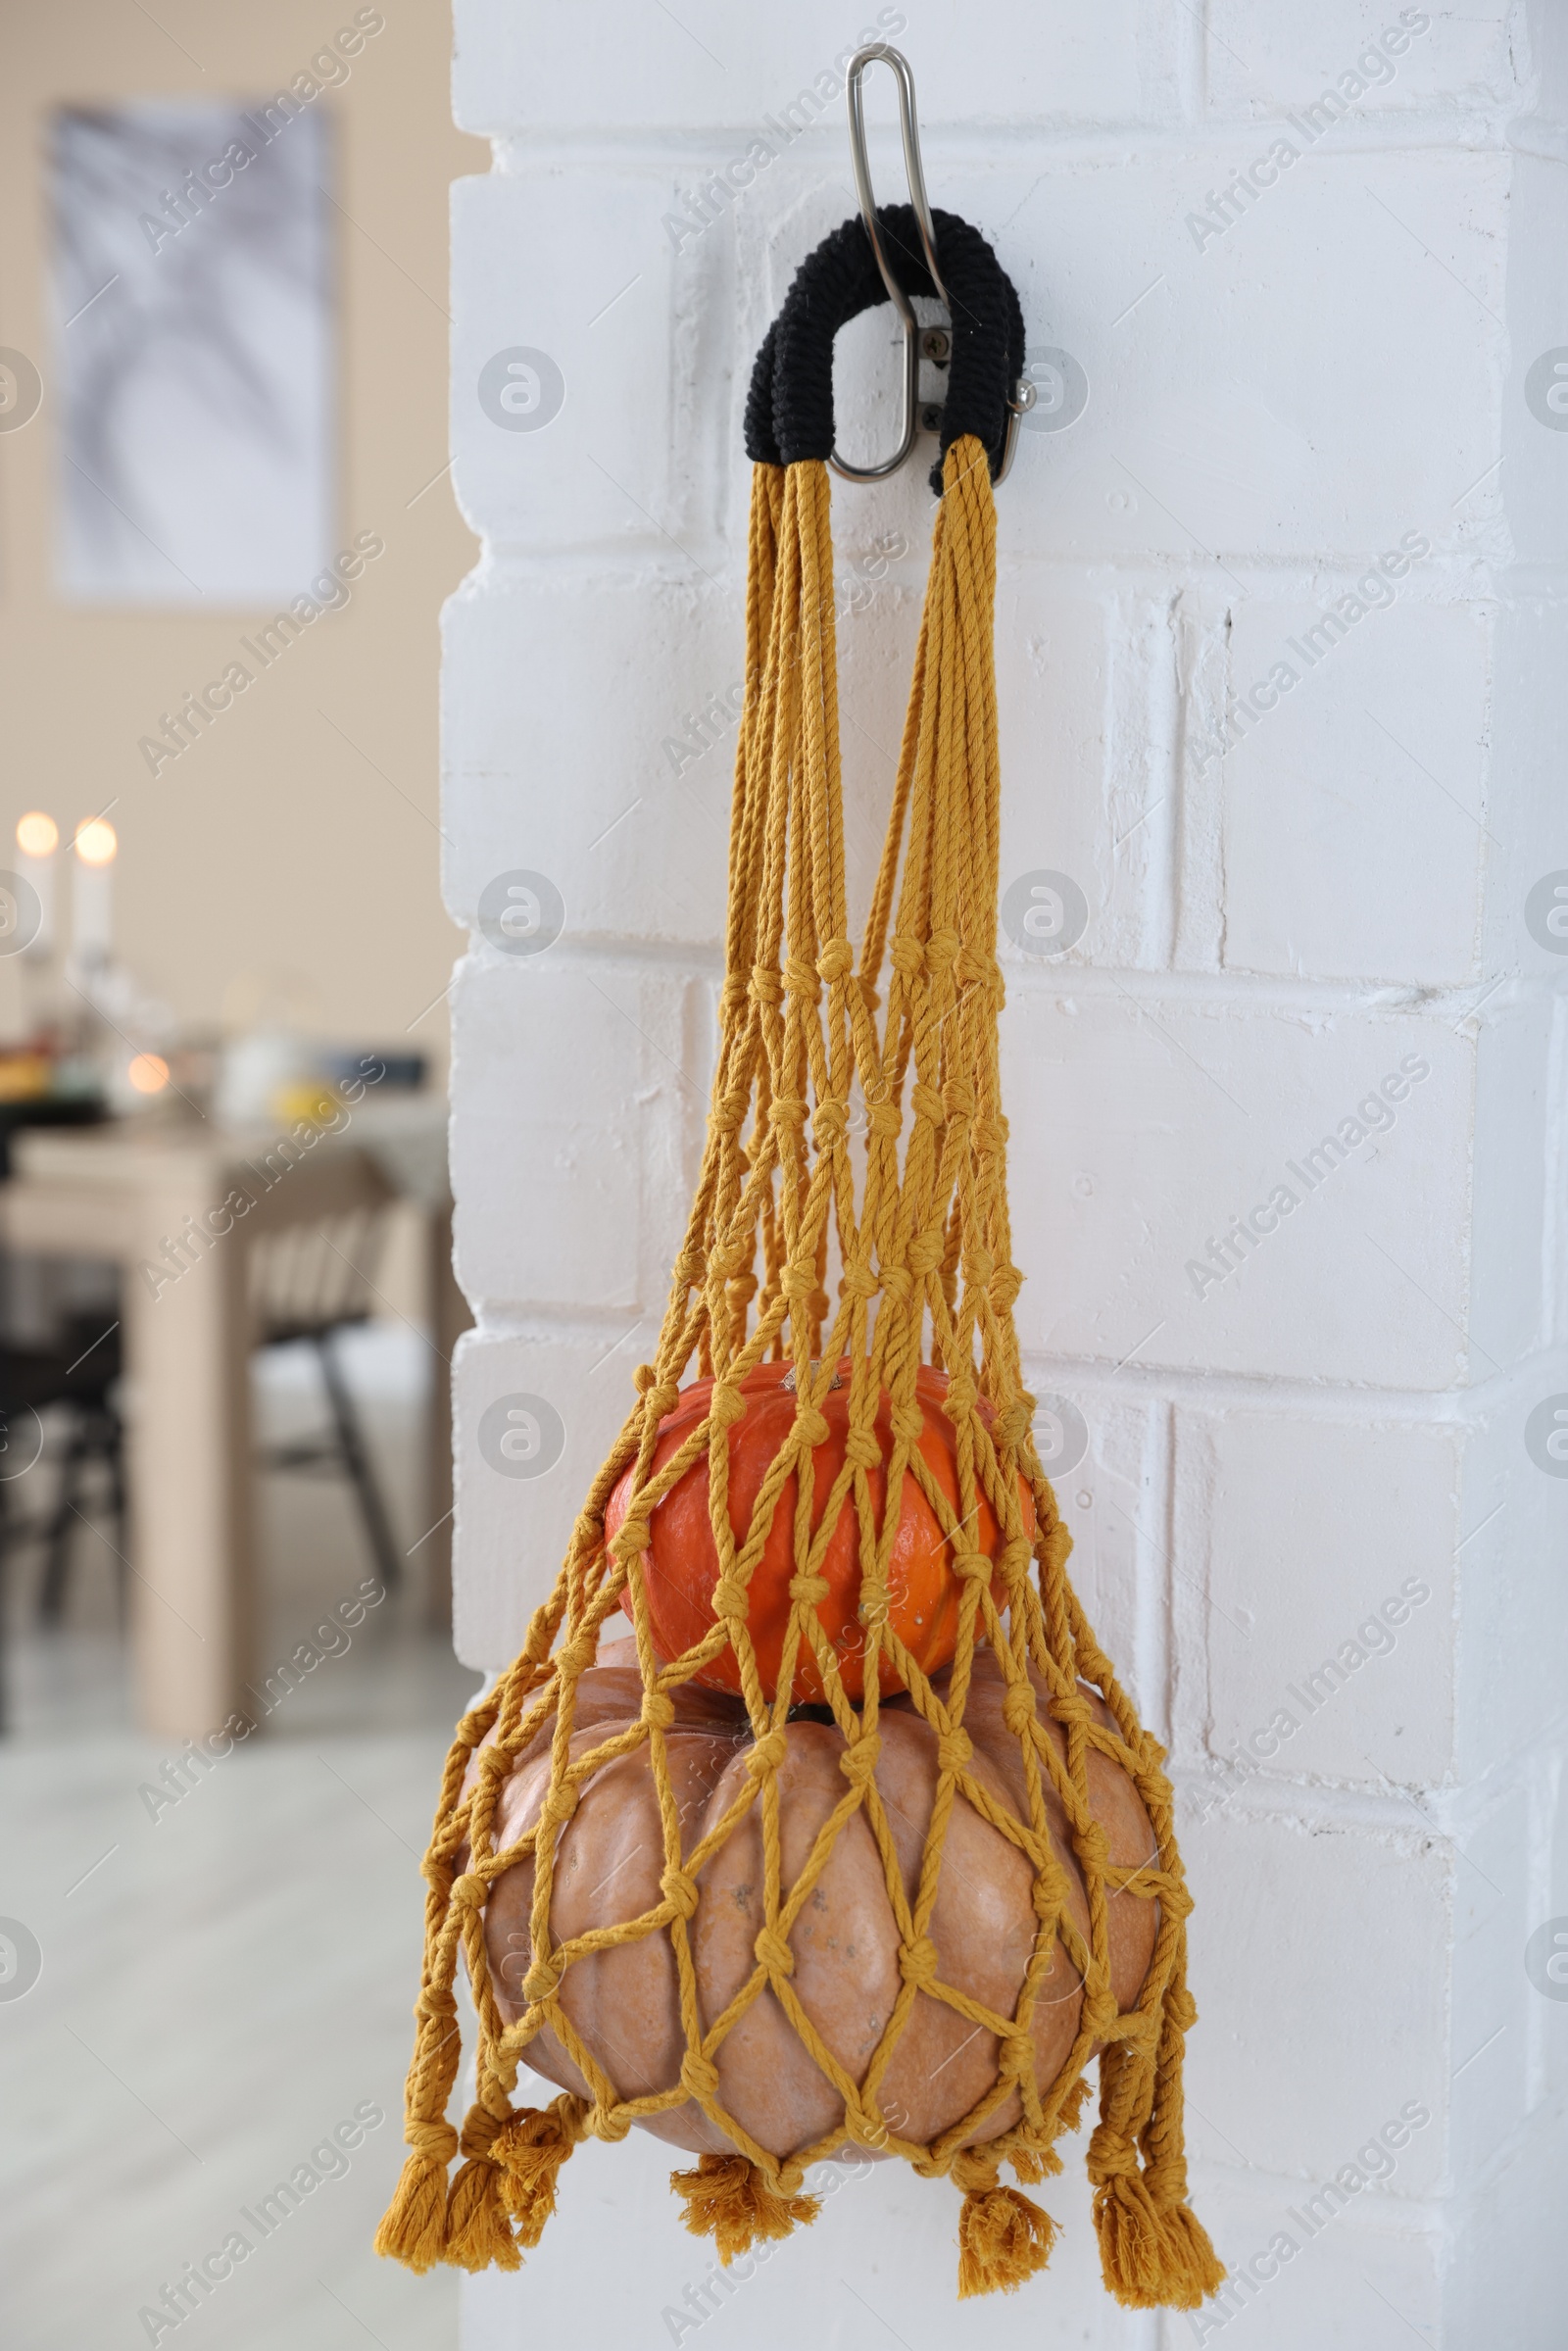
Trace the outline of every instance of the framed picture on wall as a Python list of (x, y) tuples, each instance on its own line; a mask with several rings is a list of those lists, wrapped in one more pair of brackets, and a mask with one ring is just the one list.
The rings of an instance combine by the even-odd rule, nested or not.
[(57, 586), (67, 600), (102, 606), (243, 607), (289, 597), (329, 559), (333, 534), (333, 316), (327, 195), (331, 125), (324, 110), (283, 95), (248, 106), (178, 100), (57, 112), (50, 136), (55, 373), (59, 396)]

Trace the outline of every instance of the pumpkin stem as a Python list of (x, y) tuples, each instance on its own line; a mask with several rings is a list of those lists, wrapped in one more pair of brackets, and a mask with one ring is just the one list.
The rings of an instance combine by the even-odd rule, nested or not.
[(734, 2154), (703, 2154), (695, 2171), (672, 2173), (671, 2185), (685, 2200), (684, 2224), (693, 2236), (712, 2235), (724, 2266), (737, 2255), (747, 2252), (758, 2239), (784, 2239), (799, 2226), (810, 2225), (820, 2212), (819, 2199), (803, 2193), (786, 2194), (770, 2185), (761, 2170), (745, 2156)]

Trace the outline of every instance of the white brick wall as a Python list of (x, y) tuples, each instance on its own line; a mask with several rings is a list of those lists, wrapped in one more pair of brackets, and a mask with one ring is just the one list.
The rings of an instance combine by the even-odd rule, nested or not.
[[(1089, 405), (1068, 431), (1028, 430), (1000, 503), (1005, 873), (1067, 871), (1091, 907), (1084, 938), (1054, 963), (1008, 952), (1005, 1036), (1022, 1337), (1032, 1383), (1079, 1404), (1092, 1449), (1064, 1482), (1082, 1594), (1174, 1759), (1196, 1893), (1191, 2125), (1202, 2209), (1243, 2282), (1229, 2316), (1134, 2320), (1101, 2292), (1081, 2180), (1054, 2186), (1065, 2234), (1049, 2278), (1012, 2302), (955, 2306), (945, 2195), (889, 2166), (697, 2329), (663, 2317), (707, 2267), (675, 2224), (657, 2148), (585, 2149), (525, 2276), (469, 2289), (468, 2351), (535, 2340), (859, 2344), (889, 2326), (910, 2347), (1068, 2340), (1129, 2351), (1219, 2338), (1256, 2345), (1558, 2349), (1568, 2334), (1554, 2251), (1568, 2084), (1568, 2006), (1531, 1982), (1525, 1945), (1568, 1905), (1562, 1673), (1568, 1623), (1568, 1483), (1535, 1465), (1525, 1423), (1568, 1379), (1563, 1223), (1568, 965), (1526, 900), (1568, 861), (1560, 753), (1568, 712), (1568, 449), (1530, 368), (1568, 342), (1568, 24), (1556, 0), (1479, 0), (1462, 13), (1355, 0), (959, 6), (911, 4), (882, 16), (916, 69), (933, 198), (984, 227), (1020, 287), (1031, 348), (1066, 348), (1088, 375)], [(515, 1646), (658, 1320), (702, 1133), (713, 1025), (748, 491), (739, 411), (753, 351), (800, 257), (854, 205), (838, 100), (697, 235), (667, 220), (877, 24), (812, 0), (786, 11), (459, 0), (457, 119), (495, 139), (495, 171), (455, 190), (454, 483), (486, 553), (446, 616), (447, 899), (475, 936), (454, 993), (459, 1272), (479, 1318), (458, 1363), (459, 1647), (492, 1667)], [(849, 840), (861, 902), (887, 801), (932, 510), (915, 468), (882, 489), (834, 488), (838, 564), (857, 588), (842, 646)], [(1432, 2120), (1310, 2247), (1294, 2213), (1410, 2101)], [(547, 955), (515, 955), (480, 926), (486, 886), (518, 870), (548, 876), (565, 918)], [(480, 1445), (484, 1413), (513, 1396), (546, 1397), (565, 1435), (540, 1478), (498, 1476)], [(517, 349), (548, 354), (564, 394), (545, 429), (504, 430), (479, 398), (486, 365)], [(862, 449), (889, 423), (886, 313), (842, 341), (843, 441)], [(1301, 1167), (1390, 1075), (1424, 1070), (1328, 1175)], [(1193, 1268), (1282, 1183), (1298, 1200), (1220, 1280)], [(878, 186), (899, 194), (887, 90), (873, 88)], [(1302, 2257), (1244, 2271), (1294, 2228)], [(1222, 227), (1200, 215), (1249, 172)]]

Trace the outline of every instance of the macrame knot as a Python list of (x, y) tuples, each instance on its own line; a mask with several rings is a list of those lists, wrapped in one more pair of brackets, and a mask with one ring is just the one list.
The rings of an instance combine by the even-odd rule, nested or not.
[(742, 1008), (748, 1000), (749, 986), (746, 976), (737, 972), (728, 972), (725, 977), (721, 987), (719, 1000), (721, 1016), (732, 1019)]
[(821, 948), (816, 960), (816, 972), (822, 980), (830, 984), (847, 976), (854, 967), (854, 949), (846, 938), (829, 939)]
[(745, 1769), (757, 1781), (780, 1769), (786, 1760), (789, 1751), (787, 1736), (780, 1730), (771, 1730), (756, 1740), (746, 1758)]
[(779, 1285), (782, 1295), (794, 1304), (804, 1303), (809, 1300), (816, 1291), (815, 1267), (810, 1264), (791, 1263), (784, 1269)]
[(918, 1404), (912, 1402), (896, 1405), (890, 1415), (893, 1434), (911, 1449), (917, 1447), (925, 1427), (924, 1417)]
[(1142, 2172), (1137, 2146), (1123, 2129), (1102, 2121), (1092, 2134), (1086, 2160), (1088, 2175), (1092, 2184), (1098, 2187), (1116, 2178), (1139, 2178)]
[(911, 1275), (905, 1266), (884, 1263), (880, 1270), (880, 1285), (885, 1294), (899, 1304), (906, 1304), (912, 1295), (913, 1285)]
[(1064, 1728), (1074, 1725), (1087, 1729), (1096, 1719), (1093, 1708), (1085, 1695), (1079, 1690), (1054, 1694), (1049, 1701), (1049, 1711), (1053, 1718)]
[(926, 967), (926, 952), (919, 939), (904, 931), (896, 934), (889, 948), (889, 958), (894, 970), (906, 979), (912, 979), (922, 975)]
[(594, 1663), (597, 1650), (596, 1638), (589, 1634), (579, 1634), (558, 1651), (555, 1661), (558, 1672), (564, 1679), (576, 1680)]
[(1196, 2001), (1185, 1985), (1179, 1987), (1172, 1985), (1166, 1992), (1164, 2006), (1166, 2020), (1176, 2030), (1185, 2033), (1192, 2030), (1198, 2020), (1199, 2013)]
[[(999, 1451), (1007, 1450), (1016, 1451), (1023, 1444), (1031, 1426), (1031, 1416), (1027, 1408), (1017, 1403), (1001, 1407), (995, 1412), (991, 1426), (993, 1443)], [(991, 1288), (995, 1297), (996, 1282), (992, 1281)]]
[[(646, 1396), (656, 1383), (658, 1376), (656, 1368), (647, 1362), (635, 1366), (632, 1376), (632, 1383), (635, 1391), (641, 1396)], [(677, 1274), (686, 1261), (684, 1258), (677, 1263)], [(694, 1271), (692, 1278), (697, 1278)]]
[(647, 1549), (651, 1536), (651, 1516), (638, 1513), (634, 1506), (609, 1544), (611, 1556), (617, 1564), (625, 1565), (642, 1554)]
[(462, 1910), (481, 1910), (488, 1898), (488, 1882), (479, 1874), (470, 1872), (457, 1878), (451, 1886), (450, 1903), (452, 1908)]
[(838, 1760), (841, 1774), (855, 1787), (863, 1788), (873, 1781), (881, 1745), (880, 1736), (862, 1733), (845, 1751)]
[(849, 1267), (840, 1278), (840, 1296), (852, 1296), (867, 1301), (877, 1297), (880, 1286), (877, 1276), (867, 1265), (856, 1264)]
[(901, 1108), (897, 1102), (876, 1102), (867, 1105), (865, 1116), (868, 1134), (895, 1138), (899, 1133), (903, 1124)]
[(1004, 2079), (1016, 2082), (1026, 2081), (1032, 2078), (1035, 2062), (1035, 2050), (1033, 2041), (1028, 2034), (1014, 2033), (1001, 2043), (998, 2062), (998, 2073)]
[(680, 2070), (680, 2082), (688, 2095), (699, 2102), (716, 2100), (719, 2079), (716, 2065), (699, 2050), (688, 2049), (683, 2057)]
[(733, 1623), (746, 1620), (749, 1616), (750, 1606), (747, 1590), (734, 1575), (727, 1574), (720, 1577), (713, 1590), (711, 1604), (715, 1616)]
[(1037, 1720), (1037, 1705), (1034, 1690), (1027, 1680), (1020, 1680), (1008, 1684), (1003, 1702), (1003, 1714), (1005, 1727), (1012, 1736), (1021, 1738), (1029, 1734)]
[(765, 1927), (759, 1933), (754, 1945), (755, 1955), (760, 1965), (771, 1975), (791, 1977), (795, 1970), (795, 1956), (787, 1940), (773, 1929)]
[(457, 2017), (457, 2003), (455, 1995), (450, 1987), (432, 1984), (422, 1987), (416, 2004), (415, 2014), (419, 2020), (429, 2023), (449, 2023)]
[(960, 1577), (973, 1581), (989, 1584), (994, 1577), (996, 1564), (989, 1555), (976, 1549), (971, 1543), (956, 1540), (951, 1545), (951, 1564), (954, 1572)]
[(900, 1973), (904, 1981), (918, 1987), (923, 1987), (936, 1980), (939, 1972), (939, 1959), (935, 1943), (928, 1937), (923, 1937), (910, 1944), (901, 1945), (899, 1956)]
[(826, 1444), (829, 1436), (829, 1425), (823, 1413), (814, 1406), (804, 1404), (797, 1410), (796, 1429), (806, 1445), (813, 1449)]
[(675, 1704), (669, 1693), (661, 1690), (645, 1690), (642, 1706), (642, 1720), (651, 1730), (667, 1731), (675, 1718)]
[(788, 1589), (791, 1599), (805, 1604), (811, 1609), (817, 1608), (828, 1595), (831, 1589), (828, 1579), (820, 1574), (801, 1573), (791, 1578)]
[(751, 1098), (750, 1086), (736, 1086), (717, 1099), (710, 1114), (709, 1125), (718, 1131), (732, 1133), (740, 1127), (746, 1116)]
[(845, 1444), (846, 1458), (852, 1467), (868, 1471), (878, 1469), (882, 1464), (882, 1449), (874, 1429), (852, 1427), (847, 1434)]
[(829, 1150), (846, 1134), (849, 1124), (849, 1112), (847, 1104), (834, 1099), (818, 1102), (812, 1114), (811, 1122), (813, 1137), (819, 1150)]
[(815, 1005), (820, 1000), (820, 988), (815, 967), (802, 957), (788, 956), (782, 966), (786, 991)]
[[(1004, 1263), (993, 1273), (989, 1286), (989, 1296), (994, 1308), (1001, 1316), (1008, 1313), (1016, 1301), (1023, 1286), (1023, 1276), (1014, 1265)], [(1030, 1424), (1030, 1414), (1018, 1406), (1006, 1407), (1008, 1431), (1004, 1439), (1000, 1433), (1004, 1414), (997, 1415), (998, 1442), (1016, 1446), (1021, 1444)]]
[(460, 2152), (466, 2157), (479, 2157), (488, 2154), (497, 2135), (513, 2118), (510, 2111), (495, 2116), (483, 2103), (475, 2103), (467, 2111), (461, 2133)]
[(927, 971), (935, 979), (953, 967), (959, 955), (961, 943), (957, 931), (949, 926), (934, 929), (926, 943), (924, 959)]
[(746, 1398), (739, 1387), (729, 1380), (715, 1383), (709, 1399), (709, 1416), (714, 1425), (726, 1430), (744, 1418), (747, 1408)]
[(910, 1092), (910, 1106), (915, 1116), (934, 1126), (944, 1122), (945, 1107), (942, 1094), (928, 1084), (917, 1082)]
[(576, 1783), (564, 1779), (550, 1789), (541, 1806), (538, 1823), (541, 1831), (557, 1829), (572, 1818), (579, 1804), (581, 1790)]
[(960, 1727), (941, 1735), (936, 1742), (939, 1771), (943, 1774), (956, 1774), (965, 1770), (973, 1755), (973, 1744), (968, 1733)]
[(682, 1870), (670, 1866), (662, 1876), (661, 1886), (664, 1898), (681, 1918), (689, 1922), (695, 1915), (699, 1907), (700, 1897), (698, 1886), (692, 1878)]
[(564, 1965), (554, 1954), (535, 1958), (521, 1984), (522, 1997), (529, 2006), (545, 2003), (553, 1999), (559, 1987)]
[(974, 1113), (976, 1097), (971, 1083), (956, 1076), (951, 1076), (942, 1089), (943, 1107), (949, 1119), (971, 1119)]
[(646, 1395), (645, 1407), (648, 1416), (658, 1422), (673, 1410), (679, 1398), (680, 1390), (674, 1380), (666, 1379), (651, 1386)]
[(458, 2131), (444, 2119), (426, 2121), (410, 2119), (405, 2126), (405, 2141), (414, 2154), (445, 2169), (457, 2154), (460, 2142)]
[(1004, 1115), (993, 1113), (982, 1115), (976, 1119), (971, 1130), (971, 1143), (978, 1152), (994, 1154), (1004, 1151), (1008, 1134), (1008, 1123)]
[(945, 1253), (945, 1237), (941, 1231), (917, 1235), (911, 1239), (906, 1249), (906, 1260), (910, 1273), (917, 1277), (925, 1277), (941, 1266)]
[(784, 990), (783, 976), (775, 967), (757, 962), (753, 967), (750, 979), (750, 994), (756, 1003), (776, 1005), (782, 1001)]

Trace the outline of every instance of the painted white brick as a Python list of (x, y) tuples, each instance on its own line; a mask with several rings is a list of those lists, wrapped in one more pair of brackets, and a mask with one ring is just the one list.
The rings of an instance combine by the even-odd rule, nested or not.
[[(464, 1335), (454, 1360), (456, 1532), (463, 1566), (455, 1593), (454, 1640), (462, 1660), (490, 1673), (505, 1665), (521, 1645), (533, 1611), (549, 1597), (583, 1498), (635, 1398), (629, 1375), (657, 1337), (657, 1322), (637, 1325), (629, 1318), (621, 1332), (610, 1325), (599, 1335), (501, 1336), (476, 1330)], [(558, 1415), (564, 1434), (560, 1457), (539, 1476), (510, 1476), (481, 1445), (481, 1424), (490, 1408), (512, 1397), (542, 1400)]]
[[(1441, 2340), (1432, 2330), (1441, 2307), (1442, 2248), (1437, 2229), (1425, 2228), (1405, 2197), (1397, 2165), (1384, 2187), (1363, 2190), (1342, 2208), (1331, 2194), (1317, 2211), (1335, 2210), (1326, 2222), (1303, 2212), (1303, 2202), (1322, 2192), (1324, 2180), (1283, 2181), (1205, 2164), (1196, 2174), (1195, 2194), (1230, 2274), (1229, 2288), (1193, 2316), (1167, 2320), (1165, 2341), (1174, 2349), (1191, 2343), (1267, 2345), (1267, 2351), (1318, 2351), (1333, 2341), (1366, 2351), (1383, 2351), (1410, 2327), (1421, 2341)], [(1381, 2164), (1374, 2145), (1384, 2124), (1398, 2118), (1367, 2108), (1361, 2145), (1373, 2165)], [(1340, 2162), (1354, 2161), (1354, 2148), (1348, 2143)]]
[[(507, 7), (466, 5), (458, 9), (454, 112), (461, 127), (485, 134), (642, 128), (729, 130), (781, 143), (820, 113), (838, 149), (843, 138), (842, 73), (855, 47), (878, 39), (897, 39), (914, 61), (923, 122), (1094, 122), (1146, 115), (1171, 98), (1170, 19), (1148, 0), (1110, 0), (1091, 14), (1067, 0), (1043, 0), (1028, 19), (1028, 37), (1006, 48), (1004, 65), (994, 39), (975, 39), (972, 20), (956, 0), (932, 0), (913, 17), (903, 8), (865, 8), (858, 16), (825, 0), (807, 0), (783, 13), (740, 13), (716, 0), (695, 0), (675, 17), (639, 8), (615, 11), (615, 33), (586, 46), (580, 26), (542, 0), (516, 0)], [(877, 88), (871, 105), (892, 107), (885, 90)], [(746, 154), (745, 136), (732, 141), (736, 157)], [(888, 78), (879, 68), (868, 87)], [(808, 92), (817, 103), (796, 105)]]
[(1452, 2221), (1448, 2271), (1445, 2282), (1445, 2322), (1454, 2345), (1504, 2339), (1520, 2351), (1556, 2351), (1563, 2335), (1560, 2266), (1543, 2250), (1553, 2245), (1561, 2227), (1560, 2121), (1544, 2117), (1496, 2167), (1484, 2187), (1458, 2207)]
[(738, 600), (704, 583), (646, 573), (541, 577), (493, 571), (469, 582), (446, 609), (444, 697), (446, 900), (455, 919), (474, 928), (484, 888), (500, 873), (523, 868), (545, 873), (561, 892), (573, 939), (624, 938), (722, 947), (726, 843), (738, 707), (744, 688), (744, 625)]
[(1191, 1970), (1201, 2015), (1188, 2052), (1189, 2114), (1194, 2151), (1218, 2163), (1241, 2161), (1295, 2180), (1331, 2179), (1370, 2134), (1411, 2099), (1425, 2102), (1435, 2119), (1404, 2151), (1397, 2174), (1401, 2194), (1429, 2194), (1444, 2176), (1448, 2057), (1443, 1968), (1433, 1962), (1448, 1945), (1453, 1856), (1421, 1823), (1377, 1833), (1276, 1815), (1253, 1817), (1236, 1803), (1202, 1816), (1184, 1807), (1178, 1825), (1197, 1905), (1190, 1923)]
[[(1466, 1301), (1461, 1254), (1468, 1205), (1471, 1046), (1437, 1021), (1346, 1009), (1320, 1013), (1059, 994), (1013, 983), (1004, 1018), (1004, 1089), (1011, 1117), (1015, 1257), (1028, 1278), (1016, 1310), (1024, 1345), (1055, 1356), (1268, 1374), (1443, 1389), (1462, 1375)], [(1429, 1066), (1386, 1128), (1311, 1188), (1290, 1173), (1410, 1055)], [(1283, 1184), (1299, 1201), (1225, 1279), (1207, 1283), (1188, 1272), (1238, 1214), (1248, 1214)]]
[(659, 968), (635, 970), (562, 958), (559, 950), (521, 960), (485, 948), (464, 964), (454, 992), (458, 1046), (454, 1060), (456, 1260), (460, 1281), (477, 1309), (577, 1308), (607, 1317), (610, 1328), (663, 1309), (670, 1264), (683, 1235), (707, 1108), (706, 1090), (697, 1075), (710, 1004), (706, 986)]
[(1133, 558), (1156, 553), (1242, 597), (1258, 592), (1258, 559), (1363, 561), (1412, 529), (1460, 544), (1478, 526), (1462, 497), (1496, 461), (1505, 344), (1497, 228), (1507, 202), (1507, 169), (1495, 160), (1445, 152), (1327, 153), (1325, 139), (1227, 228), (1199, 242), (1188, 224), (1227, 167), (1204, 148), (1091, 161), (1051, 159), (1013, 211), (979, 173), (956, 175), (948, 200), (990, 230), (1020, 293), (1030, 343), (1064, 348), (1078, 360), (1091, 385), (1087, 408), (1068, 430), (1024, 430), (1018, 460), (1000, 500), (1004, 543), (1057, 556)]
[[(1509, 294), (1510, 363), (1500, 440), (1501, 462), (1472, 503), (1479, 513), (1495, 510), (1505, 516), (1509, 540), (1522, 562), (1556, 564), (1568, 530), (1568, 435), (1556, 422), (1557, 407), (1547, 403), (1549, 421), (1540, 414), (1545, 386), (1533, 407), (1527, 395), (1537, 362), (1555, 384), (1551, 354), (1562, 355), (1568, 336), (1562, 310), (1560, 258), (1568, 230), (1568, 187), (1559, 163), (1539, 155), (1519, 154), (1515, 160), (1510, 203), (1516, 231), (1510, 237)], [(1568, 31), (1560, 11), (1545, 0), (1536, 11), (1537, 53), (1542, 54), (1544, 35), (1555, 49), (1556, 117), (1561, 122), (1568, 88)], [(1501, 712), (1516, 723), (1561, 691), (1560, 683), (1543, 675), (1518, 711)], [(1548, 130), (1544, 135), (1548, 156), (1557, 142)]]
[(1362, 1786), (1440, 1784), (1452, 1770), (1455, 1669), (1453, 1580), (1463, 1430), (1238, 1410), (1207, 1413), (1181, 1410), (1176, 1417), (1175, 1606), (1180, 1636), (1177, 1718), (1183, 1755), (1198, 1746), (1227, 1769), (1215, 1782), (1216, 1801), (1251, 1772)]
[[(724, 246), (716, 232), (678, 258), (662, 223), (674, 198), (673, 169), (624, 167), (596, 173), (594, 202), (586, 206), (578, 173), (561, 171), (462, 180), (454, 186), (452, 481), (471, 526), (497, 545), (662, 557), (700, 576), (714, 563), (719, 489), (729, 457), (729, 371), (736, 362)], [(511, 429), (480, 404), (484, 371), (501, 354), (541, 352), (559, 372), (559, 384), (535, 395), (532, 378), (519, 375), (523, 415), (555, 413), (537, 428)]]
[(1516, 11), (1503, 0), (1486, 0), (1460, 18), (1376, 0), (1329, 0), (1308, 12), (1269, 10), (1264, 24), (1248, 0), (1218, 0), (1209, 13), (1206, 57), (1209, 108), (1266, 122), (1332, 92), (1348, 110), (1348, 124), (1386, 115), (1406, 115), (1439, 102), (1485, 108), (1518, 98), (1520, 65), (1515, 46)]
[(1499, 2151), (1523, 2127), (1528, 2109), (1530, 2006), (1537, 1997), (1527, 1979), (1522, 1955), (1530, 1933), (1528, 1823), (1524, 1789), (1515, 1787), (1451, 1840), (1455, 1860), (1452, 2004), (1452, 2163), (1458, 2185), (1479, 2180)]
[[(1483, 865), (1495, 829), (1489, 808), (1488, 735), (1491, 707), (1488, 614), (1482, 606), (1421, 602), (1421, 562), (1405, 577), (1393, 581), (1371, 565), (1353, 582), (1326, 579), (1309, 603), (1254, 599), (1237, 605), (1231, 617), (1229, 666), (1238, 740), (1217, 758), (1223, 772), (1224, 964), (1238, 971), (1452, 985), (1476, 971)], [(1266, 705), (1254, 718), (1246, 698), (1256, 690)], [(1213, 745), (1200, 740), (1195, 757), (1214, 759)]]
[[(1490, 1391), (1464, 1458), (1458, 1567), (1459, 1695), (1457, 1768), (1465, 1785), (1518, 1757), (1559, 1722), (1563, 1700), (1561, 1663), (1568, 1640), (1568, 1480), (1544, 1474), (1526, 1449), (1525, 1429), (1531, 1410), (1547, 1396), (1568, 1393), (1568, 1362), (1559, 1357), (1541, 1360), (1514, 1381)], [(1561, 1890), (1568, 1911), (1567, 1873)]]

